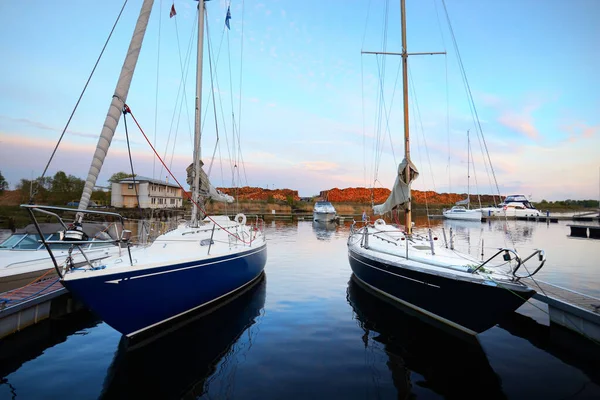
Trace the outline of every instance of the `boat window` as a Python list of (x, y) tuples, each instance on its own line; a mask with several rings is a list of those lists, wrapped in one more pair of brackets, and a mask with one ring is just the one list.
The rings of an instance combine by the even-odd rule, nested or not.
[(4, 241), (4, 242), (0, 243), (0, 249), (9, 249), (13, 248), (16, 244), (26, 236), (26, 234), (13, 234)]
[(37, 241), (41, 240), (40, 239), (39, 235), (29, 234), (27, 234), (17, 245), (13, 247), (14, 249), (31, 250), (35, 250), (41, 247), (43, 245)]

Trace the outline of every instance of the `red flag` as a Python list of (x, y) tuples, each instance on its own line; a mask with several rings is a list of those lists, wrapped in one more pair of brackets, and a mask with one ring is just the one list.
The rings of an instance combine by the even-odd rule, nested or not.
[(175, 4), (173, 4), (170, 11), (170, 18), (171, 18), (176, 15), (176, 11), (174, 5)]

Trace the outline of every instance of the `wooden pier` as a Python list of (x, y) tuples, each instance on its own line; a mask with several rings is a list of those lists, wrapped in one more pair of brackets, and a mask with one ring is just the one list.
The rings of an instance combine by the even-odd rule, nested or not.
[(523, 279), (522, 281), (537, 291), (533, 298), (548, 304), (548, 309), (551, 322), (558, 324), (589, 338), (596, 341), (600, 341), (600, 299), (581, 293), (538, 280), (528, 279)]
[(80, 304), (74, 302), (67, 291), (56, 278), (49, 278), (21, 288), (2, 293), (0, 293), (0, 339), (50, 317), (57, 317), (71, 312), (81, 308)]

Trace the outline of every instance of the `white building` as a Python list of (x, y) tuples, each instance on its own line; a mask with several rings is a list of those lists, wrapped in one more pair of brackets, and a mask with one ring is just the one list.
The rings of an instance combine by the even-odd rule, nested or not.
[(135, 178), (135, 184), (133, 178), (127, 178), (122, 180), (117, 183), (112, 183), (111, 206), (118, 208), (133, 208), (138, 207), (138, 197), (140, 208), (179, 208), (183, 207), (183, 190), (177, 185), (159, 180), (140, 176)]

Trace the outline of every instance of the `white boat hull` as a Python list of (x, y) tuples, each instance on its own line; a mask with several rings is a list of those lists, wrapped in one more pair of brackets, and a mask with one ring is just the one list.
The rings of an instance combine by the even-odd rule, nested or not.
[(443, 211), (443, 216), (448, 219), (457, 220), (480, 221), (481, 221), (482, 217), (482, 212), (478, 210), (464, 210), (461, 212), (453, 212), (453, 210)]
[(334, 220), (335, 220), (336, 214), (335, 212), (331, 213), (313, 212), (313, 219), (314, 221), (325, 222), (330, 222)]

